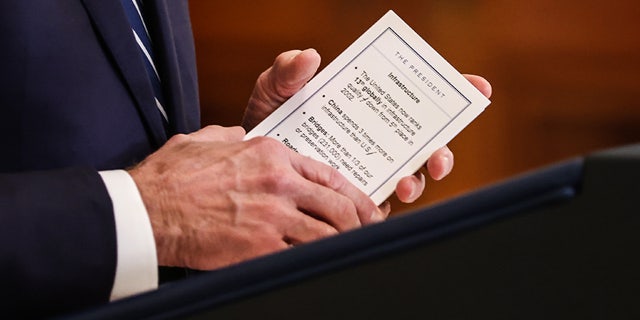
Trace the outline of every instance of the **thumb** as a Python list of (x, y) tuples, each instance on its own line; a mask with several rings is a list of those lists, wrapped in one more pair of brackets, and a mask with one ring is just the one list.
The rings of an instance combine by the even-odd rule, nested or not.
[(266, 85), (271, 94), (273, 100), (283, 102), (302, 88), (313, 76), (319, 67), (321, 59), (319, 55), (315, 49), (307, 49), (303, 51), (297, 50), (288, 51), (279, 55), (274, 62), (273, 66), (269, 75), (273, 79), (267, 79), (266, 83), (261, 84)]
[(313, 49), (308, 49), (303, 51), (297, 50), (288, 51), (281, 54), (276, 58), (272, 66), (261, 74), (257, 81), (249, 101), (243, 120), (243, 127), (248, 131), (256, 125), (270, 114), (289, 98), (302, 88), (311, 78), (317, 70), (320, 64), (320, 55)]

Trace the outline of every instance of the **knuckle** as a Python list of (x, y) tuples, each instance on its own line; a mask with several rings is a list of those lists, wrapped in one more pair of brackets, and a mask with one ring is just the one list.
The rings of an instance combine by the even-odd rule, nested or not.
[(334, 217), (337, 229), (343, 231), (351, 229), (360, 225), (360, 220), (356, 206), (351, 200), (345, 197), (340, 197), (339, 200), (337, 198), (335, 205), (335, 213)]
[(332, 227), (328, 225), (324, 225), (323, 227), (318, 230), (318, 239), (324, 238), (332, 236), (339, 234), (339, 231), (335, 228)]
[(246, 151), (255, 159), (260, 163), (255, 166), (260, 166), (261, 170), (258, 176), (258, 181), (264, 189), (277, 194), (294, 191), (298, 181), (299, 176), (292, 167), (287, 154), (290, 150), (280, 142), (272, 138), (264, 137), (257, 137), (247, 141), (249, 147)]
[(274, 63), (275, 62), (279, 62), (283, 60), (288, 59), (292, 52), (297, 54), (298, 50), (289, 50), (291, 51), (287, 51), (279, 53), (275, 59)]
[(266, 137), (260, 136), (262, 137), (255, 137), (248, 141), (249, 146), (257, 152), (266, 155), (272, 154), (275, 151), (279, 150), (285, 146), (278, 141), (272, 138)]
[(232, 130), (233, 135), (236, 136), (242, 136), (246, 135), (246, 130), (241, 126), (234, 126), (229, 129)]
[(259, 241), (256, 242), (259, 244), (262, 242), (267, 242), (279, 238), (279, 233), (276, 228), (272, 223), (261, 223), (257, 225), (256, 225), (254, 230), (255, 234), (259, 240)]
[(276, 227), (270, 224), (265, 223), (260, 226), (257, 226), (253, 233), (252, 237), (253, 245), (257, 250), (263, 253), (273, 252), (282, 247), (282, 234), (278, 231)]
[(202, 130), (210, 131), (217, 130), (224, 128), (219, 125), (208, 125), (201, 129)]
[(287, 194), (291, 191), (294, 184), (292, 180), (286, 171), (281, 169), (273, 169), (266, 173), (263, 177), (262, 182), (264, 187), (272, 192), (276, 194)]
[(184, 134), (177, 134), (173, 136), (167, 141), (167, 144), (182, 144), (187, 142), (191, 139), (188, 135)]
[(325, 181), (328, 187), (334, 190), (340, 190), (344, 188), (347, 182), (343, 175), (341, 174), (335, 169), (331, 167), (327, 167), (324, 174), (325, 174)]

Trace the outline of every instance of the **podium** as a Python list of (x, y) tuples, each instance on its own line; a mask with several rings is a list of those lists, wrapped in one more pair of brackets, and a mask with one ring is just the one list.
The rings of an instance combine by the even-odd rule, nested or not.
[(202, 273), (162, 286), (158, 290), (70, 316), (74, 319), (174, 319), (417, 319), (541, 319), (552, 318), (575, 319), (640, 319), (640, 145), (633, 145), (584, 156), (527, 173), (436, 205), (391, 218), (387, 221), (216, 271)]

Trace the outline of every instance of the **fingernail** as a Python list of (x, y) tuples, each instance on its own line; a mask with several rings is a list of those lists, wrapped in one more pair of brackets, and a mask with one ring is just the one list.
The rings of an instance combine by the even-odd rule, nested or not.
[(391, 204), (389, 201), (385, 201), (379, 208), (385, 219), (388, 217), (391, 211)]
[(453, 166), (453, 164), (452, 159), (450, 155), (442, 155), (441, 158), (444, 165), (445, 169), (440, 176), (435, 179), (436, 180), (440, 180), (447, 176), (452, 170)]
[[(410, 196), (410, 198), (409, 196), (411, 202), (415, 201), (419, 196), (421, 196), (424, 189), (414, 186), (414, 187)], [(420, 174), (421, 185), (424, 186), (425, 186), (425, 182), (426, 183), (424, 174)]]
[(447, 168), (445, 176), (452, 172), (453, 166), (453, 160), (452, 155), (445, 155), (446, 160), (447, 164)]
[(377, 209), (373, 211), (370, 216), (370, 221), (373, 222), (380, 222), (384, 220), (384, 217), (381, 211)]

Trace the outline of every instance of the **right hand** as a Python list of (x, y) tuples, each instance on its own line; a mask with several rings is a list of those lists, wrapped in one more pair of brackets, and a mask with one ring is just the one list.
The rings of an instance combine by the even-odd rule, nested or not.
[(379, 210), (369, 197), (350, 183), (333, 168), (292, 151), (274, 139), (261, 137), (242, 142), (244, 131), (241, 127), (226, 128), (211, 126), (189, 135), (176, 135), (161, 148), (129, 172), (137, 185), (149, 214), (155, 238), (159, 265), (176, 266), (202, 270), (213, 269), (283, 249), (289, 246), (315, 240), (366, 224), (383, 220), (388, 213)]

